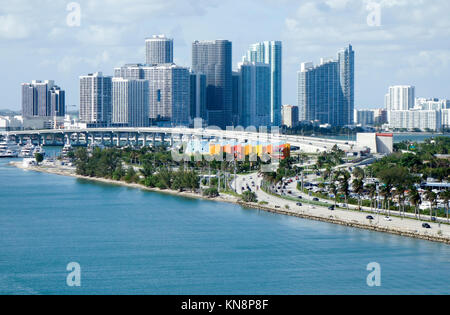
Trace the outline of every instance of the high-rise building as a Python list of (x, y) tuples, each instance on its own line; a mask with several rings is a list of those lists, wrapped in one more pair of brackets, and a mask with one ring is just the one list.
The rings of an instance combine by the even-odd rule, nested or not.
[(240, 109), (239, 113), (240, 123), (243, 127), (259, 127), (263, 126), (268, 127), (271, 125), (271, 95), (270, 91), (271, 81), (271, 72), (270, 65), (264, 63), (246, 62), (239, 65), (240, 79), (240, 87), (239, 91), (240, 101)]
[(239, 116), (241, 108), (241, 100), (240, 96), (242, 92), (241, 89), (241, 73), (238, 71), (233, 71), (232, 76), (232, 114), (233, 126), (238, 126), (240, 123), (240, 118)]
[(87, 76), (80, 76), (80, 121), (89, 125), (99, 126), (97, 127), (108, 126), (111, 122), (112, 100), (112, 78), (108, 76), (105, 76), (100, 72), (92, 74), (88, 74)]
[(287, 127), (289, 128), (293, 128), (297, 126), (299, 122), (299, 110), (297, 106), (288, 105), (284, 105), (282, 108), (282, 125)]
[(443, 124), (443, 116), (441, 111), (433, 110), (415, 110), (396, 110), (390, 112), (390, 116), (389, 127), (393, 129), (415, 130), (418, 129), (425, 131), (431, 130), (432, 131), (441, 131)]
[(149, 85), (148, 92), (148, 118), (152, 125), (156, 125), (175, 126), (179, 125), (185, 126), (190, 124), (190, 97), (191, 85), (189, 69), (171, 64), (148, 65), (132, 64), (115, 69), (115, 77), (131, 80), (147, 80)]
[(120, 127), (144, 127), (148, 126), (148, 99), (149, 93), (148, 91), (149, 85), (147, 80), (130, 80), (119, 78), (112, 78), (112, 125)]
[(298, 104), (301, 121), (316, 121), (325, 124), (329, 124), (333, 126), (341, 126), (352, 125), (354, 121), (354, 52), (351, 45), (350, 46), (338, 52), (338, 59), (321, 59), (320, 65), (315, 66), (311, 63), (302, 63), (301, 69), (298, 73)]
[(152, 67), (144, 67), (144, 77), (149, 83), (149, 115), (150, 121), (155, 122), (160, 124), (165, 122), (168, 126), (188, 126), (190, 121), (190, 76), (189, 69), (171, 64), (165, 64)]
[(192, 70), (197, 73), (202, 73), (206, 75), (207, 91), (206, 89), (207, 99), (206, 107), (207, 109), (207, 121), (209, 125), (213, 125), (222, 128), (232, 125), (232, 42), (225, 40), (217, 40), (215, 41), (194, 41), (192, 49)]
[(22, 83), (22, 106), (23, 116), (27, 118), (36, 117), (44, 117), (65, 116), (65, 91), (60, 88), (61, 87), (56, 86), (52, 80), (42, 81), (35, 80), (30, 83)]
[(339, 117), (338, 121), (346, 125), (353, 125), (354, 123), (353, 117), (354, 109), (354, 92), (355, 64), (354, 66), (355, 53), (351, 45), (343, 49), (338, 52), (338, 64), (340, 80), (340, 88), (342, 92), (342, 106), (339, 106)]
[(265, 41), (251, 45), (249, 50), (242, 60), (250, 62), (264, 63), (270, 65), (271, 75), (271, 84), (270, 88), (271, 98), (271, 124), (274, 126), (280, 126), (281, 124), (282, 89), (282, 41)]
[(173, 63), (173, 39), (168, 38), (164, 35), (155, 35), (151, 38), (146, 39), (146, 61), (147, 65), (155, 65), (162, 64)]
[(398, 86), (390, 86), (388, 95), (386, 93), (385, 102), (386, 108), (388, 111), (403, 110), (409, 110), (413, 108), (415, 104), (415, 86), (404, 85), (402, 86)]
[(450, 109), (450, 100), (441, 99), (433, 98), (435, 99), (420, 98), (416, 98), (415, 100), (415, 104), (414, 108), (416, 109), (425, 110), (441, 110)]
[(50, 116), (55, 117), (64, 117), (65, 115), (65, 91), (61, 89), (61, 88), (57, 86), (54, 86), (50, 89), (49, 94), (50, 107), (51, 111)]
[(207, 116), (206, 111), (206, 75), (199, 73), (191, 72), (190, 75), (190, 118), (193, 120), (197, 118), (202, 118), (200, 119), (206, 120)]
[(369, 126), (374, 125), (375, 119), (374, 120), (375, 114), (374, 110), (354, 110), (354, 123), (358, 125), (365, 126)]

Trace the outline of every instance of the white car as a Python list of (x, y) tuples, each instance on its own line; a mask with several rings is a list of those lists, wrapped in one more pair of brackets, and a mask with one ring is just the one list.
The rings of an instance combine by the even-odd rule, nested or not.
[(383, 219), (386, 221), (390, 222), (393, 220), (388, 216), (387, 216)]

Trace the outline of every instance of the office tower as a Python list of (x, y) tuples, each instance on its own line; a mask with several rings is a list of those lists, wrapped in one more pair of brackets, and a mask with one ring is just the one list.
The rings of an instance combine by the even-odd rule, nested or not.
[(450, 100), (440, 99), (435, 98), (431, 99), (423, 98), (416, 98), (415, 100), (415, 104), (414, 108), (416, 109), (427, 110), (441, 110), (450, 109)]
[(50, 107), (51, 111), (50, 116), (55, 117), (64, 117), (65, 115), (65, 91), (61, 89), (61, 88), (57, 86), (53, 86), (50, 90), (49, 93), (49, 97)]
[(239, 115), (241, 108), (241, 101), (240, 97), (241, 89), (241, 75), (239, 71), (233, 71), (232, 74), (232, 114), (233, 126), (237, 126), (240, 124), (240, 120)]
[(143, 79), (144, 75), (143, 69), (143, 65), (141, 64), (127, 64), (123, 66), (115, 68), (114, 71), (114, 77), (119, 78), (123, 78), (131, 80), (136, 80)]
[(393, 86), (389, 87), (389, 92), (386, 96), (385, 101), (386, 108), (388, 111), (401, 110), (408, 110), (413, 108), (415, 104), (415, 87), (411, 86), (403, 85), (405, 86)]
[(258, 127), (264, 126), (269, 127), (271, 124), (271, 100), (270, 96), (271, 74), (271, 69), (269, 64), (250, 62), (246, 62), (239, 65), (240, 79), (240, 110), (239, 114), (240, 120), (240, 125), (247, 127), (251, 126)]
[(112, 125), (120, 127), (144, 127), (148, 126), (148, 102), (149, 90), (148, 92), (149, 85), (147, 80), (129, 80), (121, 78), (112, 78)]
[(374, 110), (374, 124), (378, 125), (382, 125), (387, 123), (388, 121), (388, 117), (387, 110), (385, 109), (378, 109)]
[(35, 117), (43, 117), (64, 116), (65, 110), (65, 92), (60, 87), (56, 86), (52, 80), (42, 81), (35, 80), (30, 83), (22, 83), (22, 106), (23, 116), (28, 118)]
[(312, 63), (302, 63), (301, 70), (298, 74), (298, 102), (300, 121), (318, 122), (335, 126), (341, 125), (338, 120), (339, 116), (338, 110), (339, 106), (339, 101), (341, 93), (339, 83), (338, 66), (336, 61), (322, 60), (320, 66), (314, 67)]
[(143, 68), (144, 74), (144, 79), (148, 80), (149, 84), (149, 117), (151, 122), (159, 125), (176, 126), (188, 126), (190, 122), (190, 106), (191, 79), (189, 69), (171, 64), (165, 64), (156, 66)]
[(375, 119), (375, 111), (373, 110), (354, 110), (354, 123), (358, 125), (365, 126), (369, 126), (374, 125)]
[(151, 38), (146, 39), (146, 65), (155, 65), (162, 64), (173, 63), (173, 39), (166, 38), (164, 35), (155, 35)]
[(390, 116), (389, 127), (392, 129), (415, 130), (430, 131), (440, 131), (443, 126), (443, 118), (445, 121), (445, 116), (441, 115), (443, 111), (433, 110), (417, 110), (411, 109), (409, 110), (398, 110), (390, 111)]
[(189, 125), (190, 99), (190, 78), (189, 69), (171, 64), (147, 65), (135, 64), (131, 64), (115, 69), (115, 77), (131, 80), (147, 80), (149, 85), (148, 110), (148, 118), (152, 125), (168, 126)]
[(321, 59), (320, 65), (315, 66), (311, 63), (302, 63), (301, 69), (298, 73), (298, 105), (300, 113), (300, 121), (316, 121), (325, 124), (329, 124), (333, 126), (344, 126), (353, 124), (354, 112), (354, 52), (351, 45), (345, 49), (338, 51), (338, 59)]
[(112, 78), (108, 76), (105, 76), (100, 72), (92, 74), (88, 74), (87, 76), (80, 76), (80, 120), (81, 122), (100, 127), (107, 126), (111, 123), (112, 97)]
[(190, 117), (192, 120), (197, 118), (201, 118), (205, 121), (207, 117), (206, 110), (206, 75), (199, 73), (190, 72)]
[(284, 105), (282, 108), (282, 125), (287, 127), (289, 128), (293, 128), (297, 126), (299, 122), (299, 111), (297, 106), (288, 105)]
[(192, 49), (192, 70), (197, 73), (202, 73), (206, 75), (207, 87), (207, 120), (209, 125), (225, 128), (232, 124), (232, 42), (225, 40), (218, 40), (214, 41), (194, 41)]
[(271, 93), (271, 124), (275, 126), (281, 125), (281, 115), (282, 93), (282, 43), (279, 41), (266, 41), (252, 45), (243, 60), (245, 61), (263, 63), (270, 65), (271, 71), (271, 85), (270, 89)]
[(353, 125), (354, 123), (353, 117), (354, 109), (354, 84), (355, 68), (354, 64), (355, 54), (351, 45), (343, 49), (338, 52), (338, 63), (340, 83), (340, 89), (342, 92), (342, 102), (338, 112), (339, 116), (338, 121), (339, 122), (344, 125)]

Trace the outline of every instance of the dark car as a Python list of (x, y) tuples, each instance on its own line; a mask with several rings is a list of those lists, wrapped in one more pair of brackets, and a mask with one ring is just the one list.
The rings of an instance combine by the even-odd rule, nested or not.
[(319, 202), (320, 201), (319, 198), (313, 198), (314, 203), (315, 202)]
[(366, 217), (367, 220), (374, 220), (374, 217), (369, 215), (369, 216)]
[(297, 203), (296, 205), (300, 207), (304, 206), (301, 204), (303, 203)]
[(328, 210), (333, 211), (335, 210), (335, 206), (330, 206), (328, 209)]
[(422, 223), (422, 227), (426, 229), (431, 229), (431, 227), (428, 223), (424, 223), (423, 225)]
[(298, 196), (298, 199), (303, 199), (303, 197), (302, 196)]

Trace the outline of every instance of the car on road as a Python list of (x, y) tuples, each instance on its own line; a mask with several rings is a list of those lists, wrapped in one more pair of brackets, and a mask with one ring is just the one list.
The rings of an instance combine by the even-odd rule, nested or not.
[(383, 219), (386, 221), (390, 222), (393, 220), (388, 216), (387, 216)]
[(288, 191), (288, 194), (292, 194), (292, 191)]
[(303, 197), (302, 196), (298, 196), (298, 199), (303, 199)]
[(424, 223), (423, 225), (422, 223), (422, 227), (426, 229), (431, 229), (431, 227), (428, 223)]
[(315, 202), (319, 202), (320, 201), (319, 198), (313, 198), (314, 203)]
[(335, 210), (335, 206), (330, 206), (328, 209), (328, 210), (333, 211)]
[(369, 216), (366, 217), (367, 220), (374, 220), (374, 217), (369, 215)]
[(298, 207), (302, 207), (304, 205), (302, 203), (298, 203), (296, 204)]
[(278, 206), (275, 206), (276, 209), (280, 209), (282, 207)]

